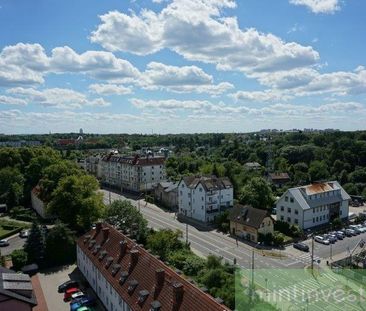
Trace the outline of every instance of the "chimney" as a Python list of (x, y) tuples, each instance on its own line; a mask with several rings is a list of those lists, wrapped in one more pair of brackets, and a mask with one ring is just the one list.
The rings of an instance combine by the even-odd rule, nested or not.
[(103, 243), (105, 243), (108, 239), (109, 233), (109, 229), (110, 228), (106, 227), (102, 229), (103, 237)]
[(182, 284), (178, 282), (174, 282), (173, 285), (173, 306), (175, 307), (179, 306), (182, 302), (183, 298), (184, 290), (183, 284)]
[(96, 228), (95, 229), (96, 235), (99, 234), (100, 230), (101, 232), (102, 227), (102, 223), (101, 222), (97, 222), (96, 224)]
[(119, 244), (120, 244), (120, 258), (121, 258), (126, 254), (127, 248), (127, 244), (126, 240), (121, 240)]
[(165, 270), (163, 269), (156, 269), (155, 273), (156, 283), (156, 287), (160, 288), (163, 287), (165, 278)]
[(130, 252), (131, 260), (129, 266), (130, 273), (133, 270), (137, 263), (138, 262), (139, 252), (137, 249), (132, 249)]

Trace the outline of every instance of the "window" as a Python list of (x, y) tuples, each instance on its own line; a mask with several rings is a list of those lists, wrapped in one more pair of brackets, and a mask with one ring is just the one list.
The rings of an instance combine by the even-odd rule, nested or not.
[(294, 219), (294, 223), (297, 224), (298, 224), (298, 219)]
[(297, 209), (295, 209), (294, 213), (295, 211), (295, 215), (298, 215), (299, 213)]
[(315, 218), (313, 218), (313, 223), (315, 223)]
[(291, 213), (291, 208), (289, 206), (287, 209), (288, 214), (289, 213)]
[(289, 222), (291, 222), (291, 218), (289, 217), (287, 217), (287, 222), (291, 223)]
[(204, 197), (202, 197), (202, 201), (204, 201)]
[(281, 221), (284, 221), (284, 216), (279, 217), (281, 218)]
[(290, 202), (293, 203), (294, 203), (294, 199), (292, 198), (290, 198)]
[(318, 222), (319, 221), (319, 217), (316, 217), (316, 222)]
[(288, 202), (288, 196), (286, 196), (285, 199), (286, 202)]
[(313, 208), (313, 213), (315, 213), (315, 208)]
[(281, 206), (281, 211), (284, 211), (284, 206)]

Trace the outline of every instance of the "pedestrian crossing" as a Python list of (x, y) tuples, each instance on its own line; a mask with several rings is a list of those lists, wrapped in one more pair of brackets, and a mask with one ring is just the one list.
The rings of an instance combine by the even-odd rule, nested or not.
[[(309, 253), (305, 253), (298, 256), (292, 255), (288, 255), (288, 257), (298, 262), (301, 262), (307, 265), (310, 265), (311, 263), (311, 254)], [(314, 255), (314, 261), (317, 262), (322, 260), (323, 259), (319, 257)]]

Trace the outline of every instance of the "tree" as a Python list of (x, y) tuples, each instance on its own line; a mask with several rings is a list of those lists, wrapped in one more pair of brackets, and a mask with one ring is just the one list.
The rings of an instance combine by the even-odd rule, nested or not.
[(72, 175), (61, 179), (57, 187), (53, 192), (49, 203), (47, 206), (47, 211), (49, 214), (57, 216), (61, 221), (68, 225), (72, 229), (82, 231), (88, 229), (91, 225), (102, 217), (104, 209), (103, 198), (102, 194), (97, 192), (99, 185), (97, 180), (92, 176), (86, 175), (78, 176)]
[(144, 243), (146, 240), (148, 232), (147, 221), (143, 217), (141, 213), (132, 205), (130, 201), (126, 200), (116, 200), (110, 205), (106, 207), (104, 215), (106, 222), (107, 222), (123, 232), (128, 233), (140, 243)]
[(323, 161), (312, 161), (309, 168), (309, 173), (311, 180), (312, 181), (316, 181), (328, 178), (329, 177), (329, 173), (327, 164)]
[(28, 257), (26, 252), (22, 249), (16, 249), (18, 250), (14, 250), (11, 254), (11, 257), (13, 265), (13, 269), (17, 271), (20, 271), (22, 267), (23, 267), (27, 264), (28, 260)]
[(24, 246), (24, 250), (27, 254), (29, 264), (30, 263), (42, 263), (44, 258), (44, 237), (39, 225), (37, 221), (33, 221), (28, 238)]
[(46, 239), (45, 258), (48, 264), (57, 265), (69, 263), (74, 261), (76, 256), (75, 242), (75, 238), (73, 232), (64, 224), (59, 222), (48, 232)]
[(161, 229), (161, 230), (154, 232), (148, 236), (147, 241), (147, 247), (155, 254), (159, 255), (163, 261), (167, 259), (169, 254), (176, 251), (183, 249), (185, 247), (183, 243), (180, 239), (182, 238), (182, 232), (179, 230), (173, 231), (169, 229)]
[(244, 186), (241, 190), (239, 199), (240, 203), (250, 205), (255, 208), (262, 209), (271, 209), (274, 202), (274, 198), (271, 189), (266, 181), (262, 178), (258, 177), (253, 177), (249, 182), (249, 183)]
[(0, 170), (0, 199), (7, 203), (8, 207), (11, 208), (15, 206), (18, 206), (23, 199), (24, 181), (24, 177), (17, 168), (6, 167)]

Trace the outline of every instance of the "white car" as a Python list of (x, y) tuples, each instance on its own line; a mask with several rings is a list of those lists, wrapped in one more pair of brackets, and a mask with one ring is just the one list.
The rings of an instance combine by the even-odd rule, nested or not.
[(331, 242), (327, 239), (321, 236), (315, 236), (314, 240), (319, 243), (326, 245), (329, 245), (330, 243)]
[(80, 291), (78, 292), (77, 292), (71, 295), (72, 300), (78, 298), (82, 297), (83, 295), (84, 297), (84, 293)]

